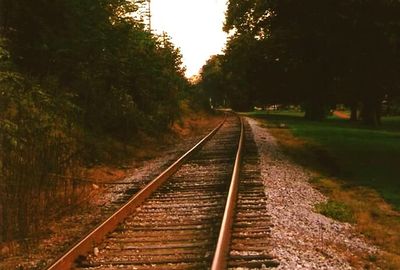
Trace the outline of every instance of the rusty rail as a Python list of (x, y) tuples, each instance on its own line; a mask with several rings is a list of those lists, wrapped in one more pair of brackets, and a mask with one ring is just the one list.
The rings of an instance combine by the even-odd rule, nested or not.
[(214, 256), (212, 263), (211, 270), (223, 270), (227, 268), (227, 261), (229, 250), (232, 226), (234, 217), (234, 213), (237, 199), (240, 176), (240, 168), (242, 157), (242, 151), (244, 143), (244, 127), (242, 118), (240, 117), (241, 126), (241, 130), (238, 149), (233, 170), (231, 182), (228, 195), (223, 218), (216, 248)]
[(97, 244), (101, 242), (105, 235), (111, 232), (128, 216), (134, 212), (136, 208), (140, 206), (149, 196), (180, 168), (183, 164), (191, 155), (202, 147), (220, 128), (224, 124), (226, 117), (221, 123), (187, 152), (183, 155), (169, 167), (137, 193), (125, 204), (116, 212), (79, 241), (64, 254), (49, 266), (46, 270), (63, 270), (71, 268), (78, 257), (87, 253), (92, 250)]

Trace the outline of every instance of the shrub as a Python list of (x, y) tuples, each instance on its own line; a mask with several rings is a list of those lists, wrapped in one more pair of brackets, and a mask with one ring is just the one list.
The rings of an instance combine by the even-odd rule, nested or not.
[(50, 95), (38, 85), (13, 70), (7, 62), (7, 55), (3, 48), (0, 57), (0, 196), (0, 241), (28, 238), (33, 232), (38, 231), (46, 217), (51, 216), (57, 209), (53, 206), (71, 204), (74, 191), (73, 182), (58, 175), (72, 175), (79, 159), (77, 158), (78, 144), (75, 139), (78, 129), (69, 118), (73, 116), (77, 108), (70, 103), (66, 95), (58, 97)]

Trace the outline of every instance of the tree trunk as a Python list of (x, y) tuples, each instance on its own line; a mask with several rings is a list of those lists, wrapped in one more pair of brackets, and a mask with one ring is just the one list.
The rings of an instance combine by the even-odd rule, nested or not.
[(326, 115), (326, 109), (323, 103), (321, 102), (320, 102), (313, 101), (306, 104), (305, 105), (305, 119), (309, 120), (318, 121), (325, 119)]
[(358, 106), (357, 102), (353, 102), (352, 104), (351, 102), (350, 108), (351, 110), (350, 121), (355, 122), (358, 120)]
[(379, 100), (368, 100), (363, 102), (363, 105), (361, 113), (362, 120), (364, 124), (371, 126), (377, 126), (381, 124), (381, 105)]

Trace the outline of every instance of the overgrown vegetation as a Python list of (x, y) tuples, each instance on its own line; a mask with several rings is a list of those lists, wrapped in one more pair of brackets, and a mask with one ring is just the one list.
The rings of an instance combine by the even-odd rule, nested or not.
[[(0, 217), (0, 242), (16, 240), (22, 241), (37, 234), (43, 224), (57, 213), (57, 206), (64, 207), (75, 205), (78, 190), (73, 180), (79, 166), (101, 160), (103, 151), (105, 156), (124, 149), (126, 145), (135, 141), (143, 133), (149, 134), (167, 130), (180, 113), (179, 99), (183, 97), (188, 85), (182, 65), (180, 52), (173, 45), (167, 35), (157, 36), (146, 29), (142, 21), (134, 19), (132, 15), (137, 14), (142, 1), (114, 0), (95, 1), (86, 0), (37, 1), (15, 0), (0, 0)], [(114, 145), (122, 145), (121, 149), (103, 145)]]
[[(400, 216), (399, 212), (400, 202), (400, 185), (398, 181), (400, 153), (399, 143), (398, 139), (400, 135), (400, 122), (398, 117), (386, 117), (382, 119), (384, 123), (383, 127), (372, 129), (366, 125), (352, 124), (347, 121), (333, 117), (323, 122), (311, 122), (304, 120), (303, 113), (293, 111), (269, 112), (271, 113), (259, 112), (249, 114), (258, 118), (278, 140), (284, 151), (294, 160), (310, 169), (315, 175), (309, 182), (330, 198), (328, 202), (317, 206), (317, 210), (326, 215), (344, 221), (355, 223), (358, 230), (365, 235), (384, 250), (383, 258), (378, 258), (379, 263), (383, 269), (398, 269), (400, 265)], [(283, 123), (285, 128), (281, 128)]]
[(58, 175), (73, 175), (79, 161), (76, 157), (79, 147), (77, 139), (79, 135), (79, 128), (67, 117), (73, 117), (77, 110), (67, 97), (54, 97), (43, 91), (39, 85), (25, 78), (19, 73), (8, 70), (0, 72), (0, 177), (0, 198), (1, 231), (0, 240), (26, 239), (32, 231), (38, 231), (47, 217), (53, 215), (57, 212), (56, 208), (51, 209), (51, 206), (71, 205), (73, 200), (74, 192), (71, 182), (59, 178)]

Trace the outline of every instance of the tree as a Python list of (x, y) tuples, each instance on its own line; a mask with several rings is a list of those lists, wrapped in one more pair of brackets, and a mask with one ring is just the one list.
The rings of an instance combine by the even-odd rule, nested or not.
[(201, 86), (204, 90), (204, 94), (206, 98), (208, 103), (213, 107), (222, 106), (226, 106), (226, 94), (227, 96), (226, 90), (225, 83), (221, 68), (222, 68), (222, 59), (221, 55), (215, 55), (210, 57), (210, 58), (202, 68), (200, 73), (201, 77)]
[[(286, 92), (283, 101), (291, 96), (303, 104), (306, 110), (306, 117), (310, 119), (323, 119), (327, 107), (332, 103), (341, 102), (350, 104), (363, 103), (363, 121), (373, 125), (379, 123), (379, 107), (383, 96), (389, 92), (393, 95), (398, 95), (399, 78), (395, 74), (399, 69), (399, 57), (398, 53), (399, 41), (399, 18), (394, 15), (400, 10), (398, 1), (352, 1), (348, 0), (336, 1), (324, 1), (310, 0), (298, 2), (293, 0), (271, 1), (250, 0), (246, 2), (231, 0), (228, 5), (225, 30), (234, 34), (231, 42), (238, 42), (243, 35), (253, 40), (258, 50), (260, 59), (269, 59), (269, 61), (253, 61), (253, 65), (244, 67), (248, 69), (279, 72), (287, 82), (278, 85), (272, 80), (272, 86)], [(268, 78), (267, 73), (258, 77), (258, 79)], [(256, 51), (253, 46), (251, 52)], [(270, 98), (271, 94), (264, 97)], [(260, 65), (257, 69), (254, 65)]]
[[(40, 0), (36, 1), (20, 0), (0, 0), (0, 186), (0, 213), (5, 213), (8, 221), (0, 238), (13, 239), (23, 237), (40, 228), (40, 223), (26, 215), (28, 205), (38, 206), (35, 210), (45, 212), (59, 197), (59, 183), (65, 184), (64, 190), (73, 192), (74, 186), (70, 178), (73, 165), (83, 160), (87, 163), (103, 158), (91, 153), (104, 152), (100, 145), (113, 141), (117, 145), (126, 145), (138, 138), (138, 132), (147, 134), (167, 130), (180, 113), (179, 100), (188, 85), (182, 66), (182, 56), (166, 35), (158, 36), (145, 29), (143, 22), (132, 19), (140, 1), (120, 0)], [(16, 206), (15, 212), (4, 212), (4, 206), (12, 204), (23, 195), (37, 193), (41, 196), (28, 196)], [(70, 203), (74, 194), (68, 193), (63, 198)], [(109, 148), (113, 153), (120, 149)], [(9, 224), (16, 224), (14, 231)]]

